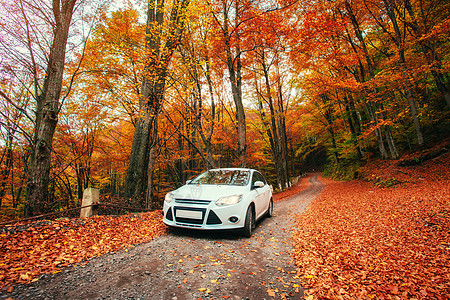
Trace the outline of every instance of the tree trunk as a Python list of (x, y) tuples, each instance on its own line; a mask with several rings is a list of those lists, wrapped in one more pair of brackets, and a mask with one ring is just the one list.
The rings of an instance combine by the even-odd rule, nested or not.
[(359, 144), (358, 141), (359, 134), (360, 134), (358, 125), (355, 124), (359, 124), (358, 120), (355, 121), (354, 117), (355, 119), (356, 112), (352, 110), (354, 109), (354, 104), (352, 105), (349, 103), (353, 101), (346, 95), (345, 96), (345, 104), (344, 102), (347, 117), (349, 124), (350, 131), (352, 135), (353, 143), (357, 151), (358, 160), (359, 159), (363, 158), (363, 153)]
[(284, 100), (283, 97), (281, 84), (279, 84), (278, 89), (278, 102), (279, 112), (278, 116), (279, 124), (279, 131), (281, 151), (281, 157), (283, 177), (285, 184), (285, 188), (290, 186), (289, 163), (288, 164), (289, 156), (288, 149), (287, 132), (285, 119), (286, 117), (286, 112), (283, 103)]
[[(367, 49), (366, 43), (364, 39), (363, 34), (360, 28), (358, 21), (349, 1), (346, 1), (344, 5), (351, 20), (355, 34), (362, 48), (369, 72), (371, 78), (375, 78), (375, 72), (373, 63), (371, 58)], [(381, 156), (385, 159), (389, 157), (386, 150), (383, 136), (382, 132), (382, 128), (378, 127), (378, 113), (380, 105), (365, 102), (364, 100), (364, 104), (369, 115), (371, 119), (378, 128), (376, 128), (375, 133), (377, 138), (379, 149)], [(388, 142), (390, 149), (396, 149), (394, 140), (393, 140), (390, 128), (387, 128), (386, 131), (388, 133), (386, 137), (389, 141)], [(356, 79), (363, 84), (366, 80), (365, 76), (364, 67), (360, 61), (360, 67), (361, 71), (360, 78)], [(398, 158), (398, 153), (395, 155), (396, 151), (391, 152), (393, 158)], [(389, 125), (384, 125), (381, 127), (389, 127)], [(354, 116), (354, 120), (358, 120), (356, 116)], [(349, 40), (353, 43), (350, 38), (349, 36)]]
[[(196, 128), (197, 147), (208, 168), (215, 168), (215, 163), (213, 158), (212, 147), (212, 142), (211, 142), (213, 131), (214, 133), (215, 106), (212, 83), (210, 75), (209, 60), (207, 56), (206, 61), (206, 76), (211, 102), (211, 118), (207, 121), (210, 125), (208, 132), (203, 126), (202, 119), (204, 118), (202, 96), (202, 88), (198, 74), (198, 72), (193, 72), (194, 80), (196, 83), (198, 97), (194, 100), (198, 100), (198, 106), (195, 111), (196, 115), (194, 124)], [(199, 136), (204, 145), (204, 150), (206, 153), (206, 158), (201, 151), (203, 147), (201, 145)], [(205, 130), (207, 132), (205, 135)]]
[(127, 173), (125, 187), (125, 196), (131, 198), (133, 204), (139, 205), (144, 199), (147, 181), (148, 160), (150, 145), (149, 141), (152, 121), (150, 118), (140, 118), (136, 120), (135, 130)]
[(261, 64), (264, 76), (264, 81), (265, 93), (259, 92), (261, 98), (265, 98), (268, 105), (270, 114), (268, 119), (264, 111), (262, 100), (259, 100), (260, 116), (264, 125), (266, 132), (268, 135), (272, 153), (273, 161), (275, 168), (277, 176), (277, 183), (279, 189), (283, 189), (287, 186), (284, 174), (285, 174), (283, 169), (284, 165), (282, 159), (283, 161), (283, 156), (280, 135), (281, 134), (280, 125), (279, 121), (277, 117), (278, 113), (275, 109), (270, 83), (268, 68), (265, 61), (265, 54), (263, 49), (260, 54)]
[(212, 168), (215, 168), (215, 164), (213, 156), (212, 147), (212, 143), (211, 141), (214, 130), (216, 113), (215, 98), (214, 100), (213, 86), (210, 74), (211, 74), (209, 57), (207, 57), (206, 60), (206, 77), (208, 85), (209, 93), (211, 101), (211, 111), (210, 128), (207, 136), (205, 140), (204, 138), (205, 149), (209, 163)]
[(163, 100), (168, 66), (175, 50), (180, 41), (184, 25), (186, 9), (190, 0), (174, 0), (170, 16), (168, 32), (166, 33), (167, 39), (162, 50), (161, 50), (164, 19), (164, 0), (153, 0), (148, 2), (146, 36), (147, 63), (144, 68), (143, 81), (139, 104), (141, 114), (137, 117), (135, 131), (127, 174), (125, 192), (126, 197), (132, 198), (132, 203), (145, 207), (152, 201), (146, 197), (153, 195), (151, 190), (147, 191), (150, 180), (147, 176), (153, 176), (148, 173), (153, 171), (153, 159), (149, 161), (150, 151), (156, 143), (156, 127)]
[(404, 47), (400, 30), (395, 14), (396, 6), (395, 2), (392, 0), (383, 0), (386, 10), (388, 16), (393, 26), (395, 35), (393, 39), (397, 47), (397, 51), (399, 56), (399, 60), (403, 77), (407, 97), (410, 107), (411, 113), (413, 120), (419, 146), (421, 146), (424, 144), (424, 140), (420, 122), (418, 115), (418, 110), (414, 98), (406, 63), (405, 55), (404, 51)]
[[(436, 68), (431, 70), (431, 73), (435, 81), (437, 87), (446, 103), (448, 109), (450, 109), (450, 90), (445, 81), (442, 68), (442, 63), (441, 59), (436, 52), (435, 47), (435, 43), (425, 40), (421, 40), (424, 34), (423, 31), (419, 25), (416, 16), (413, 6), (409, 0), (404, 1), (405, 6), (411, 18), (411, 22), (406, 22), (406, 25), (409, 25), (412, 29), (415, 35), (418, 40), (426, 59), (428, 64), (432, 65)], [(423, 3), (421, 0), (419, 3), (421, 11), (423, 12)], [(427, 24), (423, 24), (423, 28), (428, 28)]]
[[(246, 166), (247, 162), (246, 130), (246, 121), (245, 112), (242, 100), (242, 77), (241, 73), (242, 69), (241, 60), (241, 51), (237, 40), (237, 45), (235, 46), (236, 56), (233, 58), (231, 44), (231, 37), (229, 31), (229, 20), (228, 11), (225, 0), (223, 2), (223, 14), (224, 19), (223, 30), (226, 54), (227, 64), (231, 86), (232, 94), (236, 109), (237, 134), (238, 136), (238, 149), (237, 153), (238, 157), (238, 165), (242, 166)], [(238, 1), (236, 1), (236, 22), (239, 22), (239, 17), (238, 13), (239, 9), (238, 5)]]
[[(13, 168), (13, 140), (14, 132), (10, 132), (13, 129), (7, 128), (7, 134), (6, 143), (4, 151), (2, 155), (0, 174), (0, 207), (1, 209), (3, 197), (6, 195), (7, 184), (7, 180)], [(5, 160), (3, 164), (3, 156)], [(12, 180), (11, 186), (14, 184)]]
[(49, 196), (48, 189), (50, 178), (50, 170), (52, 146), (53, 137), (57, 123), (60, 106), (60, 98), (62, 86), (67, 40), (74, 7), (76, 0), (60, 0), (62, 1), (53, 0), (53, 14), (55, 18), (54, 34), (45, 77), (41, 94), (37, 98), (36, 120), (32, 154), (30, 164), (30, 172), (27, 184), (27, 202), (25, 208), (25, 215), (29, 216), (50, 211), (52, 208), (49, 202)]
[(155, 163), (155, 147), (152, 147), (150, 150), (148, 168), (148, 174), (146, 200), (145, 198), (146, 204), (145, 208), (150, 209), (154, 208), (155, 210), (158, 206), (158, 205), (154, 198), (154, 192), (153, 194), (154, 188), (153, 171)]
[[(336, 165), (340, 165), (340, 162), (337, 145), (335, 134), (333, 126), (334, 123), (333, 110), (332, 106), (328, 106), (330, 107), (325, 107), (325, 109), (324, 116), (327, 122), (327, 130), (330, 134), (332, 142), (332, 152), (335, 159)], [(322, 99), (324, 104), (327, 105), (328, 100), (328, 96), (322, 93), (321, 97)]]

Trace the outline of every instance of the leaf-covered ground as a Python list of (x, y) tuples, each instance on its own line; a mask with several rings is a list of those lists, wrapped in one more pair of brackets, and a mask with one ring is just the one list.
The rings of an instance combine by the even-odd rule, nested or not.
[[(307, 299), (446, 299), (450, 293), (449, 258), (450, 244), (449, 240), (450, 156), (447, 152), (438, 158), (425, 161), (409, 167), (399, 167), (399, 161), (387, 161), (370, 164), (360, 171), (365, 180), (346, 182), (337, 182), (325, 179), (327, 187), (320, 197), (315, 200), (306, 213), (298, 216), (297, 230), (293, 238), (295, 249), (295, 258), (302, 285), (307, 288)], [(0, 289), (13, 289), (13, 285), (37, 280), (41, 274), (58, 272), (66, 266), (84, 264), (90, 258), (129, 247), (134, 244), (146, 242), (165, 232), (165, 227), (161, 221), (161, 211), (151, 213), (133, 214), (121, 216), (100, 216), (87, 219), (66, 219), (54, 221), (43, 221), (4, 227), (0, 233)], [(274, 202), (281, 201), (309, 187), (307, 178), (303, 178), (296, 186), (274, 195)]]
[(0, 289), (7, 287), (12, 289), (15, 284), (37, 280), (41, 274), (58, 272), (64, 267), (81, 263), (90, 258), (125, 248), (137, 243), (146, 242), (165, 232), (165, 226), (161, 220), (161, 210), (149, 213), (133, 214), (119, 216), (97, 216), (87, 219), (65, 219), (53, 221), (44, 221), (23, 225), (5, 227), (0, 235)]
[(309, 178), (312, 176), (308, 176), (306, 177), (300, 178), (297, 183), (290, 187), (280, 192), (273, 194), (273, 199), (274, 203), (284, 200), (297, 194), (309, 187)]
[(450, 294), (450, 242), (449, 237), (450, 221), (450, 155), (446, 153), (438, 158), (411, 167), (399, 167), (397, 162), (387, 162), (370, 165), (363, 171), (368, 181), (337, 182), (325, 179), (326, 187), (322, 193), (313, 203), (308, 211), (298, 217), (297, 231), (294, 237), (295, 257), (304, 288), (309, 288), (306, 299), (447, 299)]
[[(97, 216), (87, 219), (65, 219), (53, 221), (43, 221), (23, 223), (3, 227), (0, 233), (0, 289), (7, 288), (12, 289), (14, 285), (38, 280), (41, 274), (58, 272), (66, 266), (83, 263), (90, 258), (129, 247), (134, 244), (146, 242), (166, 232), (166, 228), (161, 219), (161, 210), (149, 213), (133, 214), (118, 216)], [(289, 189), (274, 195), (274, 202), (285, 199), (305, 189), (308, 185), (306, 180), (303, 181)]]

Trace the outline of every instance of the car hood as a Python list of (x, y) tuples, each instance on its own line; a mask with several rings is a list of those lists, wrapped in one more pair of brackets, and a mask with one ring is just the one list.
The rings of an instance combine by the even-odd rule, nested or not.
[(248, 186), (241, 186), (219, 185), (205, 185), (187, 184), (172, 192), (174, 198), (179, 199), (205, 200), (214, 201), (222, 197), (245, 193), (249, 189)]

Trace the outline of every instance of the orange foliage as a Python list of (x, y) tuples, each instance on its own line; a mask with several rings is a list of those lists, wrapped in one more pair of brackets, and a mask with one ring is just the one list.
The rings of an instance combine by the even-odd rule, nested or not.
[[(403, 175), (411, 173), (407, 181), (390, 188), (380, 188), (368, 182), (359, 181), (347, 182), (336, 182), (324, 179), (326, 183), (326, 189), (304, 214), (298, 217), (297, 230), (294, 237), (296, 263), (304, 286), (309, 289), (306, 294), (318, 299), (446, 299), (450, 292), (449, 245), (449, 236), (450, 222), (448, 217), (450, 193), (450, 178), (449, 174), (450, 156), (448, 153), (419, 167), (403, 167)], [(396, 172), (397, 167), (390, 172)]]
[(58, 272), (63, 267), (80, 263), (90, 258), (128, 247), (134, 244), (147, 242), (166, 231), (160, 217), (161, 211), (148, 212), (136, 215), (126, 215), (118, 217), (110, 216), (97, 216), (87, 219), (66, 219), (55, 221), (47, 221), (34, 223), (29, 226), (8, 226), (5, 233), (0, 234), (0, 289), (20, 283), (26, 283), (37, 280), (42, 273)]

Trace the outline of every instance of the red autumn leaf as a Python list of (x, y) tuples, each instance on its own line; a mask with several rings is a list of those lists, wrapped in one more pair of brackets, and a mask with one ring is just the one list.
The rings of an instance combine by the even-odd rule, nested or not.
[(296, 230), (293, 240), (295, 248), (294, 254), (300, 278), (304, 278), (303, 286), (311, 289), (304, 291), (315, 298), (340, 298), (345, 294), (371, 299), (393, 299), (402, 295), (419, 299), (445, 299), (450, 289), (448, 278), (448, 259), (450, 220), (448, 213), (450, 155), (447, 153), (439, 158), (417, 167), (398, 167), (395, 162), (377, 162), (369, 165), (362, 169), (361, 176), (370, 180), (372, 174), (384, 181), (387, 173), (403, 183), (389, 187), (381, 187), (373, 182), (356, 180), (349, 182), (337, 182), (322, 178), (327, 187), (304, 214), (298, 216)]
[[(0, 235), (0, 257), (4, 257), (0, 269), (0, 289), (8, 285), (18, 283), (18, 279), (22, 282), (29, 282), (38, 277), (43, 273), (58, 273), (59, 268), (78, 263), (89, 258), (128, 247), (134, 244), (148, 241), (165, 232), (165, 227), (161, 221), (159, 210), (149, 213), (143, 213), (138, 215), (125, 215), (118, 217), (97, 216), (89, 219), (89, 221), (76, 219), (72, 220), (64, 219), (50, 222), (38, 227), (30, 227), (30, 230), (20, 231), (6, 235)], [(127, 236), (120, 233), (125, 231), (130, 232)], [(38, 260), (39, 266), (35, 265)]]

